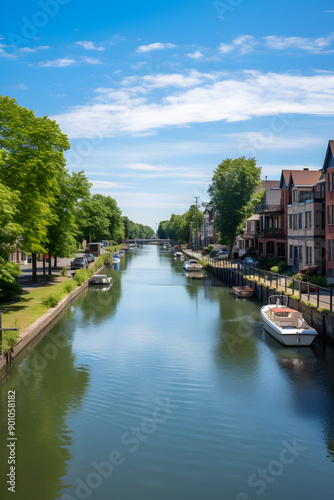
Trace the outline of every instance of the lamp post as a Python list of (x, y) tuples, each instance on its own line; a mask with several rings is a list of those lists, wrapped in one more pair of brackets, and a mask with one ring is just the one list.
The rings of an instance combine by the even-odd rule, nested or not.
[(197, 213), (198, 205), (198, 198), (199, 200), (200, 196), (194, 196), (194, 197), (196, 201), (196, 226), (195, 243), (195, 251), (199, 250), (198, 249), (198, 211)]

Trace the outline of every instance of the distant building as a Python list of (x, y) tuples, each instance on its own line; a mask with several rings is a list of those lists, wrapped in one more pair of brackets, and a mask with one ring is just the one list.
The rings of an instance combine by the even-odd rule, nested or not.
[(215, 210), (213, 206), (207, 205), (203, 213), (203, 222), (201, 226), (201, 247), (207, 247), (208, 245), (217, 243), (218, 237), (214, 224), (215, 214)]

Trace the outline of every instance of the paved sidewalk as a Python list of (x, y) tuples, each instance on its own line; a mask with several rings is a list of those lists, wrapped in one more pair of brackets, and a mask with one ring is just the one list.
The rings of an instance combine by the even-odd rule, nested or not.
[[(17, 278), (17, 282), (21, 285), (24, 290), (27, 290), (46, 285), (50, 283), (50, 279), (43, 277), (43, 262), (37, 261), (37, 283), (33, 283), (31, 279), (32, 277), (32, 267), (31, 263), (26, 265), (21, 265), (21, 275)], [(57, 258), (57, 269), (52, 265), (51, 269), (53, 275), (60, 275), (62, 267), (67, 267), (69, 276), (71, 272), (70, 267), (70, 263), (74, 258)], [(49, 269), (49, 264), (50, 263), (46, 262), (46, 275), (48, 275)], [(54, 263), (54, 259), (52, 257), (52, 264)]]

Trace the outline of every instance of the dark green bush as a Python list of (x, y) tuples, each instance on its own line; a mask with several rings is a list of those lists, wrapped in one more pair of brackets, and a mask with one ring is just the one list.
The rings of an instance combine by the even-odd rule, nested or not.
[(61, 299), (60, 295), (58, 294), (53, 293), (43, 298), (42, 301), (43, 305), (44, 305), (49, 308), (53, 308), (54, 307), (58, 304)]

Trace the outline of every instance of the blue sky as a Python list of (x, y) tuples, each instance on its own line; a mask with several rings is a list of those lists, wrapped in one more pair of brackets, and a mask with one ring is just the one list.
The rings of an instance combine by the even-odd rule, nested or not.
[(125, 215), (138, 222), (151, 225), (155, 230), (158, 222), (174, 213), (184, 213), (197, 195), (202, 203), (208, 200), (207, 189), (216, 166), (227, 157), (254, 156), (261, 167), (263, 178), (278, 179), (282, 168), (321, 168), (328, 140), (333, 139), (334, 89), (334, 6), (332, 1), (241, 0), (211, 1), (203, 0), (158, 2), (150, 0), (120, 2), (76, 0), (18, 0), (0, 5), (0, 34), (1, 94), (16, 98), (19, 104), (56, 120), (70, 139), (71, 151), (67, 154), (68, 168), (75, 171), (84, 170), (93, 185), (92, 191), (114, 197)]

